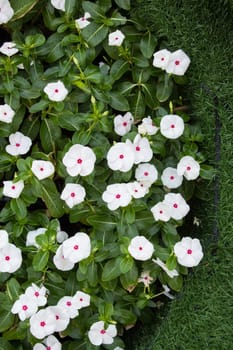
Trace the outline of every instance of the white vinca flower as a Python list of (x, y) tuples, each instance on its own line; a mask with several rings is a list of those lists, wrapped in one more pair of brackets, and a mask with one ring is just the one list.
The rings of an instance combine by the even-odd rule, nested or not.
[(158, 178), (158, 172), (156, 168), (153, 164), (145, 163), (141, 163), (143, 164), (139, 164), (135, 171), (135, 177), (137, 181), (143, 184), (147, 187), (150, 187)]
[(93, 172), (96, 159), (96, 156), (92, 149), (86, 146), (84, 146), (80, 144), (73, 144), (68, 151), (64, 156), (62, 161), (65, 166), (67, 171), (69, 175), (74, 176), (80, 175), (81, 176), (86, 176), (92, 173)]
[(159, 221), (168, 222), (169, 221), (171, 217), (169, 207), (166, 203), (162, 202), (159, 202), (151, 208), (151, 211), (155, 220), (155, 221)]
[(114, 119), (114, 129), (115, 133), (121, 136), (125, 135), (126, 134), (130, 131), (134, 121), (134, 119), (131, 113), (129, 111), (122, 116), (123, 115), (117, 115)]
[(163, 69), (166, 69), (168, 63), (170, 59), (171, 53), (170, 51), (166, 49), (163, 49), (158, 51), (153, 54), (153, 61), (152, 65), (155, 67)]
[(47, 309), (49, 311), (53, 314), (54, 324), (55, 328), (54, 330), (55, 332), (59, 332), (64, 331), (67, 327), (70, 321), (70, 319), (68, 313), (59, 306), (58, 305), (54, 305), (52, 306), (48, 306)]
[(29, 319), (30, 325), (30, 331), (33, 336), (38, 339), (42, 339), (49, 335), (50, 335), (55, 332), (56, 327), (54, 319), (54, 314), (49, 308), (45, 308), (38, 311), (38, 312), (31, 316), (30, 321)]
[(64, 258), (63, 251), (63, 245), (59, 246), (56, 252), (56, 253), (53, 258), (53, 262), (57, 269), (63, 271), (69, 271), (73, 269), (74, 267), (74, 263), (71, 262), (68, 258)]
[(60, 230), (60, 228), (57, 232), (56, 239), (58, 243), (61, 243), (68, 238), (68, 236), (67, 232), (63, 231)]
[(49, 177), (54, 174), (55, 169), (53, 163), (49, 161), (39, 160), (33, 160), (31, 170), (34, 175), (40, 180), (42, 180)]
[(168, 63), (166, 66), (166, 72), (172, 74), (176, 75), (183, 76), (188, 68), (190, 63), (190, 59), (187, 55), (183, 50), (180, 49), (170, 54)]
[(63, 101), (66, 97), (68, 93), (68, 91), (64, 85), (62, 81), (59, 80), (56, 82), (49, 83), (45, 86), (44, 91), (47, 95), (49, 99), (49, 100), (57, 102)]
[(21, 266), (22, 262), (22, 254), (20, 249), (13, 244), (9, 243), (5, 245), (0, 249), (0, 272), (4, 272), (13, 273), (18, 270)]
[(67, 184), (66, 184), (61, 194), (61, 199), (64, 200), (69, 208), (73, 208), (74, 206), (83, 202), (86, 195), (86, 192), (84, 187), (78, 184), (69, 183)]
[(152, 261), (163, 269), (167, 274), (170, 278), (173, 278), (179, 275), (178, 271), (176, 269), (170, 270), (167, 268), (166, 264), (162, 262), (159, 258), (155, 259), (152, 259)]
[(0, 48), (0, 52), (5, 55), (9, 57), (13, 56), (14, 55), (19, 51), (16, 47), (16, 43), (12, 42), (5, 42), (5, 44), (4, 42)]
[(171, 218), (172, 218), (176, 220), (180, 220), (184, 218), (188, 213), (190, 209), (189, 205), (186, 202), (182, 195), (178, 193), (169, 193), (165, 195), (164, 199), (164, 203), (168, 206)]
[(127, 206), (130, 202), (132, 198), (131, 195), (128, 190), (127, 184), (123, 183), (115, 183), (117, 184), (112, 184), (107, 186), (106, 190), (103, 192), (102, 197), (103, 201), (107, 202), (107, 207), (111, 210), (115, 210), (119, 208), (119, 207), (123, 207)]
[(28, 299), (33, 301), (35, 302), (37, 306), (42, 306), (46, 305), (47, 301), (47, 290), (42, 284), (39, 288), (36, 284), (32, 283), (32, 285), (28, 287), (27, 288), (25, 292), (25, 296), (29, 298)]
[(125, 172), (129, 171), (132, 167), (134, 163), (135, 159), (135, 155), (134, 148), (131, 141), (130, 140), (126, 140), (126, 142), (122, 142), (116, 143), (110, 148), (107, 154), (107, 162), (110, 169), (114, 170), (118, 170), (122, 172)]
[(14, 156), (22, 155), (26, 154), (29, 150), (32, 144), (32, 140), (27, 136), (23, 135), (21, 132), (17, 132), (13, 134), (12, 133), (9, 137), (9, 140), (10, 144), (5, 147), (6, 152)]
[(108, 325), (108, 327), (106, 329), (105, 326), (104, 321), (98, 321), (98, 322), (93, 323), (88, 332), (88, 337), (91, 343), (94, 345), (98, 346), (102, 344), (112, 344), (114, 340), (113, 338), (117, 335), (117, 330), (115, 325)]
[(82, 309), (83, 308), (88, 307), (90, 304), (90, 295), (81, 291), (77, 291), (73, 297), (74, 300), (76, 305), (77, 305), (78, 310)]
[(153, 280), (153, 277), (151, 277), (149, 271), (143, 271), (138, 279), (138, 283), (143, 283), (146, 288), (147, 286), (147, 289), (152, 282)]
[(153, 122), (150, 116), (147, 117), (142, 119), (142, 123), (138, 126), (138, 133), (144, 135), (154, 135), (158, 132), (159, 128), (154, 125), (153, 126)]
[(164, 169), (162, 174), (161, 176), (161, 180), (164, 186), (165, 186), (170, 189), (174, 189), (180, 187), (183, 181), (183, 176), (178, 175), (177, 170), (176, 168), (168, 167)]
[(15, 111), (7, 104), (3, 104), (5, 105), (0, 105), (0, 121), (2, 122), (9, 123), (7, 124), (11, 123), (15, 114)]
[(33, 350), (62, 350), (62, 344), (58, 341), (56, 337), (52, 335), (49, 336), (43, 340), (43, 344), (39, 343), (37, 343), (33, 346)]
[(153, 155), (153, 152), (150, 146), (150, 144), (147, 138), (145, 137), (141, 137), (140, 133), (139, 135), (138, 133), (134, 139), (133, 146), (134, 146), (135, 158), (134, 163), (137, 164), (144, 162), (144, 163), (148, 162), (152, 159)]
[(109, 46), (121, 46), (125, 38), (125, 36), (120, 30), (116, 30), (116, 31), (109, 34), (108, 38), (108, 42)]
[(195, 238), (193, 239), (190, 237), (183, 237), (181, 241), (176, 243), (174, 246), (174, 252), (177, 258), (179, 264), (186, 267), (194, 267), (198, 265), (203, 257), (203, 253), (201, 244), (200, 243), (199, 239)]
[(0, 249), (6, 246), (9, 242), (9, 236), (7, 231), (5, 230), (0, 230)]
[(83, 17), (79, 18), (80, 19), (75, 20), (76, 27), (80, 29), (82, 29), (89, 25), (90, 23), (91, 22), (87, 20), (90, 18), (91, 18), (91, 16), (89, 12), (85, 12)]
[(62, 250), (64, 258), (75, 264), (76, 263), (82, 260), (88, 258), (91, 252), (91, 244), (89, 236), (86, 233), (82, 232), (77, 232), (74, 236), (69, 238), (62, 243)]
[(67, 0), (51, 0), (51, 3), (53, 7), (64, 12), (65, 12), (65, 1)]
[(12, 7), (11, 6), (10, 2), (7, 0), (0, 0), (0, 25), (4, 23), (6, 23), (13, 17), (14, 13), (14, 11)]
[(174, 297), (171, 293), (170, 295), (170, 288), (166, 285), (162, 284), (164, 285), (162, 285), (164, 289), (163, 294), (169, 298), (172, 299), (174, 299)]
[(72, 319), (78, 316), (79, 312), (78, 311), (78, 304), (73, 297), (69, 296), (64, 296), (58, 301), (57, 305), (63, 309), (68, 315), (70, 319)]
[(35, 230), (33, 230), (28, 232), (26, 238), (26, 246), (36, 246), (34, 247), (39, 248), (39, 246), (37, 242), (36, 241), (36, 237), (40, 235), (45, 233), (47, 229), (45, 228), (39, 228)]
[(176, 139), (178, 138), (183, 134), (184, 130), (184, 122), (182, 118), (180, 116), (172, 114), (170, 114), (162, 117), (160, 124), (160, 131), (163, 136), (169, 139)]
[(130, 254), (133, 258), (137, 260), (144, 261), (151, 259), (152, 256), (154, 251), (154, 247), (152, 243), (146, 238), (143, 236), (137, 236), (132, 239), (131, 239), (130, 243), (128, 247), (128, 250)]
[(18, 312), (19, 319), (22, 321), (29, 318), (38, 311), (38, 306), (34, 300), (29, 298), (25, 294), (21, 294), (23, 295), (20, 295), (19, 299), (15, 301), (11, 310), (11, 311), (13, 314), (17, 314)]
[(197, 179), (200, 173), (200, 166), (198, 162), (191, 156), (186, 156), (182, 157), (177, 165), (177, 171), (178, 175), (182, 176), (182, 175), (188, 180), (193, 180)]
[(148, 187), (144, 186), (142, 183), (135, 181), (133, 182), (127, 183), (128, 192), (129, 192), (132, 197), (136, 199), (139, 198), (143, 198), (149, 191)]
[(16, 182), (10, 181), (3, 181), (3, 195), (7, 196), (11, 198), (19, 198), (20, 195), (24, 188), (24, 181), (22, 180), (20, 180)]

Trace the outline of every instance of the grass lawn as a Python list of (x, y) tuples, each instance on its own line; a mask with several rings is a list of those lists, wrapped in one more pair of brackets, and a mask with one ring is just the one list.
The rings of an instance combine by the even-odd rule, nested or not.
[(188, 97), (191, 102), (192, 117), (199, 119), (205, 138), (202, 149), (209, 163), (216, 167), (217, 173), (214, 181), (201, 189), (206, 200), (192, 204), (193, 211), (191, 215), (201, 219), (201, 225), (195, 228), (187, 227), (187, 235), (200, 238), (205, 250), (205, 257), (200, 265), (189, 274), (182, 292), (160, 312), (156, 316), (153, 324), (140, 326), (129, 332), (127, 337), (128, 341), (127, 349), (140, 350), (233, 350), (232, 340), (233, 332), (233, 240), (233, 178), (232, 174), (233, 158), (233, 62), (232, 58), (233, 46), (233, 1), (189, 0), (177, 1), (171, 0), (138, 0), (135, 5), (135, 10), (151, 29), (164, 39), (164, 46), (172, 51), (181, 48), (191, 57), (192, 63), (188, 71), (189, 83), (187, 90)]

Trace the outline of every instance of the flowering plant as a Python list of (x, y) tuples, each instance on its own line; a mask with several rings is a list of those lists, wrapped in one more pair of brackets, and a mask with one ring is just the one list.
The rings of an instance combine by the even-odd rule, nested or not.
[(98, 348), (119, 350), (125, 348), (121, 336), (124, 330), (134, 325), (138, 319), (144, 319), (150, 308), (156, 308), (156, 297), (163, 296), (173, 297), (169, 289), (177, 292), (182, 288), (183, 275), (187, 275), (187, 267), (197, 266), (204, 255), (198, 238), (180, 237), (178, 230), (190, 209), (188, 202), (194, 193), (196, 180), (212, 178), (212, 170), (204, 163), (204, 158), (197, 148), (203, 137), (198, 128), (186, 113), (180, 91), (186, 80), (184, 75), (190, 64), (190, 58), (180, 49), (174, 52), (159, 48), (160, 42), (138, 19), (129, 17), (130, 0), (100, 0), (96, 1), (54, 0), (49, 1), (27, 0), (23, 2), (0, 0), (0, 23), (11, 37), (0, 46), (0, 66), (2, 80), (0, 86), (0, 175), (1, 179), (0, 244), (0, 331), (3, 335), (0, 344), (7, 350), (17, 345), (19, 349), (85, 349), (89, 350)]

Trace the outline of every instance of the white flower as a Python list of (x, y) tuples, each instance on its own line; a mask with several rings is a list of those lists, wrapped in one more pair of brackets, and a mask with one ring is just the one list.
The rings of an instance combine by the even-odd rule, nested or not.
[(0, 48), (0, 52), (5, 55), (9, 57), (10, 57), (15, 54), (19, 51), (16, 47), (16, 44), (13, 42), (5, 42), (5, 44), (4, 42)]
[(61, 350), (62, 348), (62, 344), (57, 340), (55, 336), (51, 335), (49, 336), (43, 340), (43, 342), (45, 345), (38, 343), (34, 345), (33, 350)]
[(27, 298), (29, 297), (24, 294), (23, 294), (21, 295), (20, 295), (19, 299), (15, 301), (11, 310), (11, 311), (13, 314), (17, 314), (18, 312), (18, 315), (21, 321), (23, 321), (28, 318), (29, 318), (38, 311), (38, 307), (36, 303), (33, 299)]
[(36, 241), (36, 237), (40, 235), (45, 233), (46, 232), (46, 228), (39, 228), (35, 230), (33, 230), (28, 232), (26, 238), (26, 246), (36, 246), (34, 247), (39, 248), (39, 246), (37, 242)]
[(89, 12), (85, 12), (83, 17), (79, 18), (80, 19), (75, 20), (75, 25), (76, 23), (77, 28), (82, 29), (89, 25), (90, 23), (91, 22), (87, 20), (90, 18), (91, 18), (91, 16)]
[(159, 128), (153, 125), (153, 122), (150, 116), (146, 117), (148, 118), (144, 118), (143, 117), (142, 122), (138, 127), (138, 133), (144, 135), (148, 134), (149, 135), (155, 135), (159, 129)]
[(200, 166), (199, 164), (193, 157), (189, 156), (185, 156), (183, 157), (182, 157), (177, 165), (177, 171), (178, 175), (182, 176), (182, 175), (188, 180), (193, 180), (197, 179), (200, 173)]
[(53, 262), (57, 269), (63, 271), (68, 271), (73, 269), (74, 265), (69, 259), (65, 259), (63, 253), (63, 245), (59, 246), (54, 257), (53, 258)]
[(147, 138), (145, 137), (141, 137), (140, 133), (139, 135), (138, 133), (134, 139), (133, 146), (134, 146), (135, 158), (134, 163), (137, 164), (144, 162), (148, 162), (152, 159), (153, 155), (153, 152), (150, 146), (150, 144)]
[(177, 193), (167, 193), (164, 198), (164, 203), (169, 207), (170, 217), (176, 220), (180, 220), (187, 215), (190, 209), (189, 205), (188, 205), (184, 199), (181, 194)]
[(166, 72), (169, 73), (181, 76), (184, 75), (189, 66), (190, 62), (190, 58), (185, 53), (183, 50), (180, 49), (176, 51), (172, 53), (171, 53), (168, 64), (167, 64), (166, 68)]
[(3, 181), (3, 195), (7, 196), (11, 198), (18, 198), (23, 190), (24, 188), (24, 184), (23, 180), (20, 180), (16, 182), (10, 181)]
[(174, 299), (174, 296), (173, 295), (168, 292), (170, 292), (170, 288), (166, 285), (162, 285), (164, 289), (164, 290), (163, 294), (169, 298), (172, 299)]
[(0, 272), (5, 272), (12, 273), (16, 271), (21, 267), (22, 261), (22, 257), (21, 250), (13, 244), (9, 243), (8, 244), (1, 248), (0, 251)]
[(35, 314), (31, 316), (30, 321), (30, 331), (33, 336), (38, 339), (42, 339), (51, 334), (55, 332), (56, 326), (54, 319), (54, 314), (49, 308), (45, 308), (40, 310)]
[(69, 238), (62, 243), (62, 249), (65, 260), (66, 259), (73, 263), (76, 263), (82, 260), (88, 258), (91, 252), (91, 245), (89, 236), (86, 233), (82, 232), (77, 232), (74, 236)]
[(68, 234), (64, 231), (58, 230), (57, 232), (56, 239), (58, 243), (61, 243), (68, 238)]
[(0, 249), (4, 247), (8, 244), (9, 240), (9, 236), (7, 231), (5, 230), (0, 230)]
[(158, 51), (153, 54), (153, 61), (152, 65), (155, 67), (161, 68), (162, 69), (166, 69), (168, 63), (170, 59), (171, 53), (171, 52), (166, 49), (163, 49)]
[(3, 104), (5, 105), (0, 105), (0, 121), (3, 122), (7, 123), (11, 123), (15, 114), (15, 111), (7, 104)]
[(153, 244), (143, 236), (137, 236), (132, 239), (131, 240), (129, 245), (128, 250), (131, 256), (137, 260), (144, 261), (148, 260), (152, 257), (154, 250)]
[(86, 194), (85, 188), (79, 184), (67, 183), (61, 194), (61, 199), (64, 200), (69, 208), (74, 208), (72, 207), (83, 202)]
[(170, 220), (171, 216), (170, 215), (169, 207), (166, 203), (162, 202), (159, 202), (151, 208), (151, 211), (154, 217), (155, 221), (162, 221), (166, 222)]
[(176, 139), (180, 137), (183, 134), (184, 130), (184, 122), (182, 118), (180, 116), (171, 114), (170, 115), (166, 115), (162, 117), (160, 124), (160, 131), (163, 136), (169, 139)]
[(117, 184), (112, 184), (107, 186), (106, 190), (104, 191), (102, 195), (102, 199), (106, 202), (109, 209), (111, 210), (115, 210), (119, 208), (119, 207), (123, 207), (127, 206), (130, 202), (132, 198), (131, 195), (128, 190), (127, 184), (123, 183), (115, 183)]
[(80, 175), (82, 176), (86, 176), (90, 174), (91, 174), (94, 169), (96, 158), (95, 154), (92, 149), (86, 146), (84, 146), (80, 144), (76, 144), (70, 147), (70, 148), (63, 158), (62, 162), (66, 167), (66, 169), (69, 175), (74, 176)]
[(42, 180), (49, 177), (54, 173), (55, 169), (53, 163), (49, 161), (39, 160), (33, 160), (31, 169), (33, 174), (40, 180)]
[(181, 241), (176, 243), (174, 246), (174, 252), (180, 265), (188, 267), (193, 267), (198, 265), (203, 257), (203, 253), (201, 244), (200, 243), (199, 239), (195, 238), (193, 239), (190, 237), (183, 237)]
[(10, 144), (5, 147), (6, 152), (14, 156), (26, 154), (29, 150), (32, 144), (32, 142), (30, 138), (24, 135), (20, 132), (15, 132), (17, 133), (12, 134), (9, 136), (9, 140)]
[(155, 166), (151, 164), (147, 163), (141, 163), (143, 164), (139, 164), (137, 168), (136, 167), (135, 176), (136, 180), (142, 183), (146, 186), (149, 187), (158, 179), (158, 172)]
[(108, 325), (107, 329), (106, 327), (105, 329), (104, 321), (98, 321), (93, 324), (88, 332), (88, 337), (91, 343), (94, 345), (98, 346), (102, 344), (112, 344), (114, 340), (113, 338), (117, 335), (117, 330), (115, 325)]
[(65, 1), (67, 0), (51, 0), (51, 3), (53, 7), (59, 10), (64, 11), (65, 11)]
[(128, 183), (127, 184), (128, 192), (130, 193), (133, 198), (143, 198), (149, 191), (149, 189), (141, 183), (136, 181)]
[(170, 270), (167, 268), (166, 264), (165, 264), (158, 258), (155, 260), (156, 259), (152, 259), (152, 261), (163, 269), (167, 274), (170, 278), (173, 278), (179, 275), (178, 271), (176, 269)]
[(63, 101), (66, 97), (68, 93), (68, 91), (64, 85), (59, 79), (57, 82), (55, 82), (49, 83), (45, 86), (44, 91), (48, 96), (49, 100), (59, 102), (59, 101)]
[(88, 307), (90, 304), (90, 295), (81, 291), (77, 291), (73, 297), (73, 299), (74, 299), (78, 309), (83, 309), (81, 308)]
[(165, 186), (170, 189), (174, 189), (179, 187), (180, 186), (181, 186), (183, 180), (183, 176), (178, 175), (177, 170), (176, 168), (168, 167), (164, 169), (163, 172), (161, 176), (161, 180), (164, 186)]
[(134, 119), (131, 113), (129, 111), (122, 116), (123, 115), (117, 115), (114, 119), (114, 129), (115, 133), (121, 136), (125, 135), (126, 134), (130, 131), (134, 121)]
[(55, 306), (51, 306), (47, 307), (47, 310), (53, 314), (54, 324), (55, 328), (54, 332), (59, 332), (64, 331), (67, 327), (69, 323), (70, 319), (68, 314), (65, 309), (64, 311), (61, 306), (53, 305)]
[(122, 348), (117, 346), (117, 347), (112, 350), (125, 350)]
[(79, 315), (78, 309), (78, 305), (74, 298), (70, 296), (64, 296), (58, 301), (57, 305), (63, 309), (64, 310), (65, 310), (69, 317), (70, 318), (72, 319)]
[(9, 1), (7, 0), (0, 0), (0, 24), (6, 23), (13, 17), (14, 13), (14, 11), (11, 6)]
[(109, 34), (108, 38), (108, 42), (109, 46), (121, 46), (124, 40), (125, 36), (120, 30), (116, 30), (116, 31)]
[(32, 283), (32, 285), (28, 287), (27, 288), (25, 292), (25, 296), (27, 296), (29, 300), (30, 300), (34, 301), (37, 305), (38, 306), (42, 306), (46, 305), (47, 301), (47, 295), (46, 297), (47, 290), (43, 285), (39, 287), (36, 284)]
[(148, 288), (151, 283), (152, 283), (153, 279), (154, 278), (150, 276), (149, 271), (143, 271), (138, 279), (139, 284), (140, 282), (144, 283), (144, 286)]
[(110, 148), (107, 154), (107, 162), (110, 169), (114, 170), (118, 170), (124, 172), (125, 172), (129, 171), (132, 167), (134, 163), (135, 159), (135, 155), (134, 148), (130, 140), (126, 140), (126, 143), (122, 142), (116, 143)]

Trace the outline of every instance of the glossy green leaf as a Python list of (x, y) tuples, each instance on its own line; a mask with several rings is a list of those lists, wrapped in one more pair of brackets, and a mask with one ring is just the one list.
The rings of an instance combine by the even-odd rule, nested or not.
[(41, 124), (40, 131), (40, 135), (41, 143), (43, 148), (46, 153), (53, 152), (54, 152), (56, 148), (56, 144), (57, 140), (61, 137), (61, 130), (54, 122), (49, 119), (44, 119)]
[(38, 0), (21, 0), (20, 2), (17, 0), (11, 0), (11, 5), (14, 10), (14, 15), (12, 19), (12, 21), (17, 20), (23, 17), (32, 10), (35, 5), (40, 1)]
[(55, 183), (50, 179), (46, 179), (42, 181), (41, 180), (40, 186), (41, 184), (41, 192), (40, 196), (45, 203), (47, 207), (48, 211), (51, 216), (56, 217), (58, 218), (62, 216), (64, 212), (63, 207), (63, 202), (60, 198), (60, 194), (57, 189)]
[(122, 274), (126, 273), (130, 270), (131, 270), (134, 264), (134, 262), (133, 258), (129, 255), (122, 257), (121, 261), (120, 262), (120, 270)]
[(15, 279), (17, 278), (12, 277), (9, 281), (8, 279), (6, 286), (7, 290), (7, 294), (8, 294), (11, 301), (16, 301), (14, 300), (18, 299), (19, 295), (22, 294), (21, 286), (19, 282)]
[(101, 279), (103, 280), (101, 281), (105, 281), (107, 282), (113, 280), (119, 276), (120, 276), (121, 272), (120, 268), (120, 264), (121, 258), (116, 258), (118, 259), (112, 259), (106, 262), (104, 266)]
[(157, 99), (161, 102), (164, 102), (168, 100), (172, 93), (173, 88), (173, 84), (172, 80), (169, 75), (166, 74), (164, 80), (159, 82), (156, 87), (156, 95)]
[(173, 255), (170, 255), (166, 262), (166, 266), (169, 270), (173, 270), (176, 269), (177, 265), (177, 260), (176, 256), (172, 254)]
[(16, 216), (17, 219), (20, 220), (26, 217), (27, 215), (27, 208), (24, 201), (20, 198), (16, 198), (16, 199), (13, 198), (10, 203), (11, 208), (13, 212)]
[(114, 230), (116, 226), (116, 223), (115, 218), (107, 214), (104, 215), (91, 215), (87, 218), (87, 222), (96, 229), (98, 230), (107, 231), (112, 231)]
[(108, 33), (108, 27), (107, 27), (103, 24), (98, 24), (93, 22), (83, 29), (82, 30), (82, 34), (84, 38), (91, 47), (94, 47), (101, 43), (106, 37)]
[(109, 93), (110, 101), (109, 103), (111, 107), (119, 111), (128, 111), (130, 107), (127, 99), (118, 92), (114, 92), (112, 91)]
[(114, 0), (117, 5), (121, 8), (125, 10), (130, 10), (130, 0)]
[(49, 251), (47, 251), (39, 250), (35, 255), (32, 262), (32, 265), (35, 271), (43, 271), (45, 268), (48, 262), (49, 256)]
[(140, 49), (144, 57), (149, 58), (151, 58), (152, 54), (154, 53), (157, 42), (157, 41), (153, 35), (149, 30), (144, 36), (143, 35), (140, 41)]

